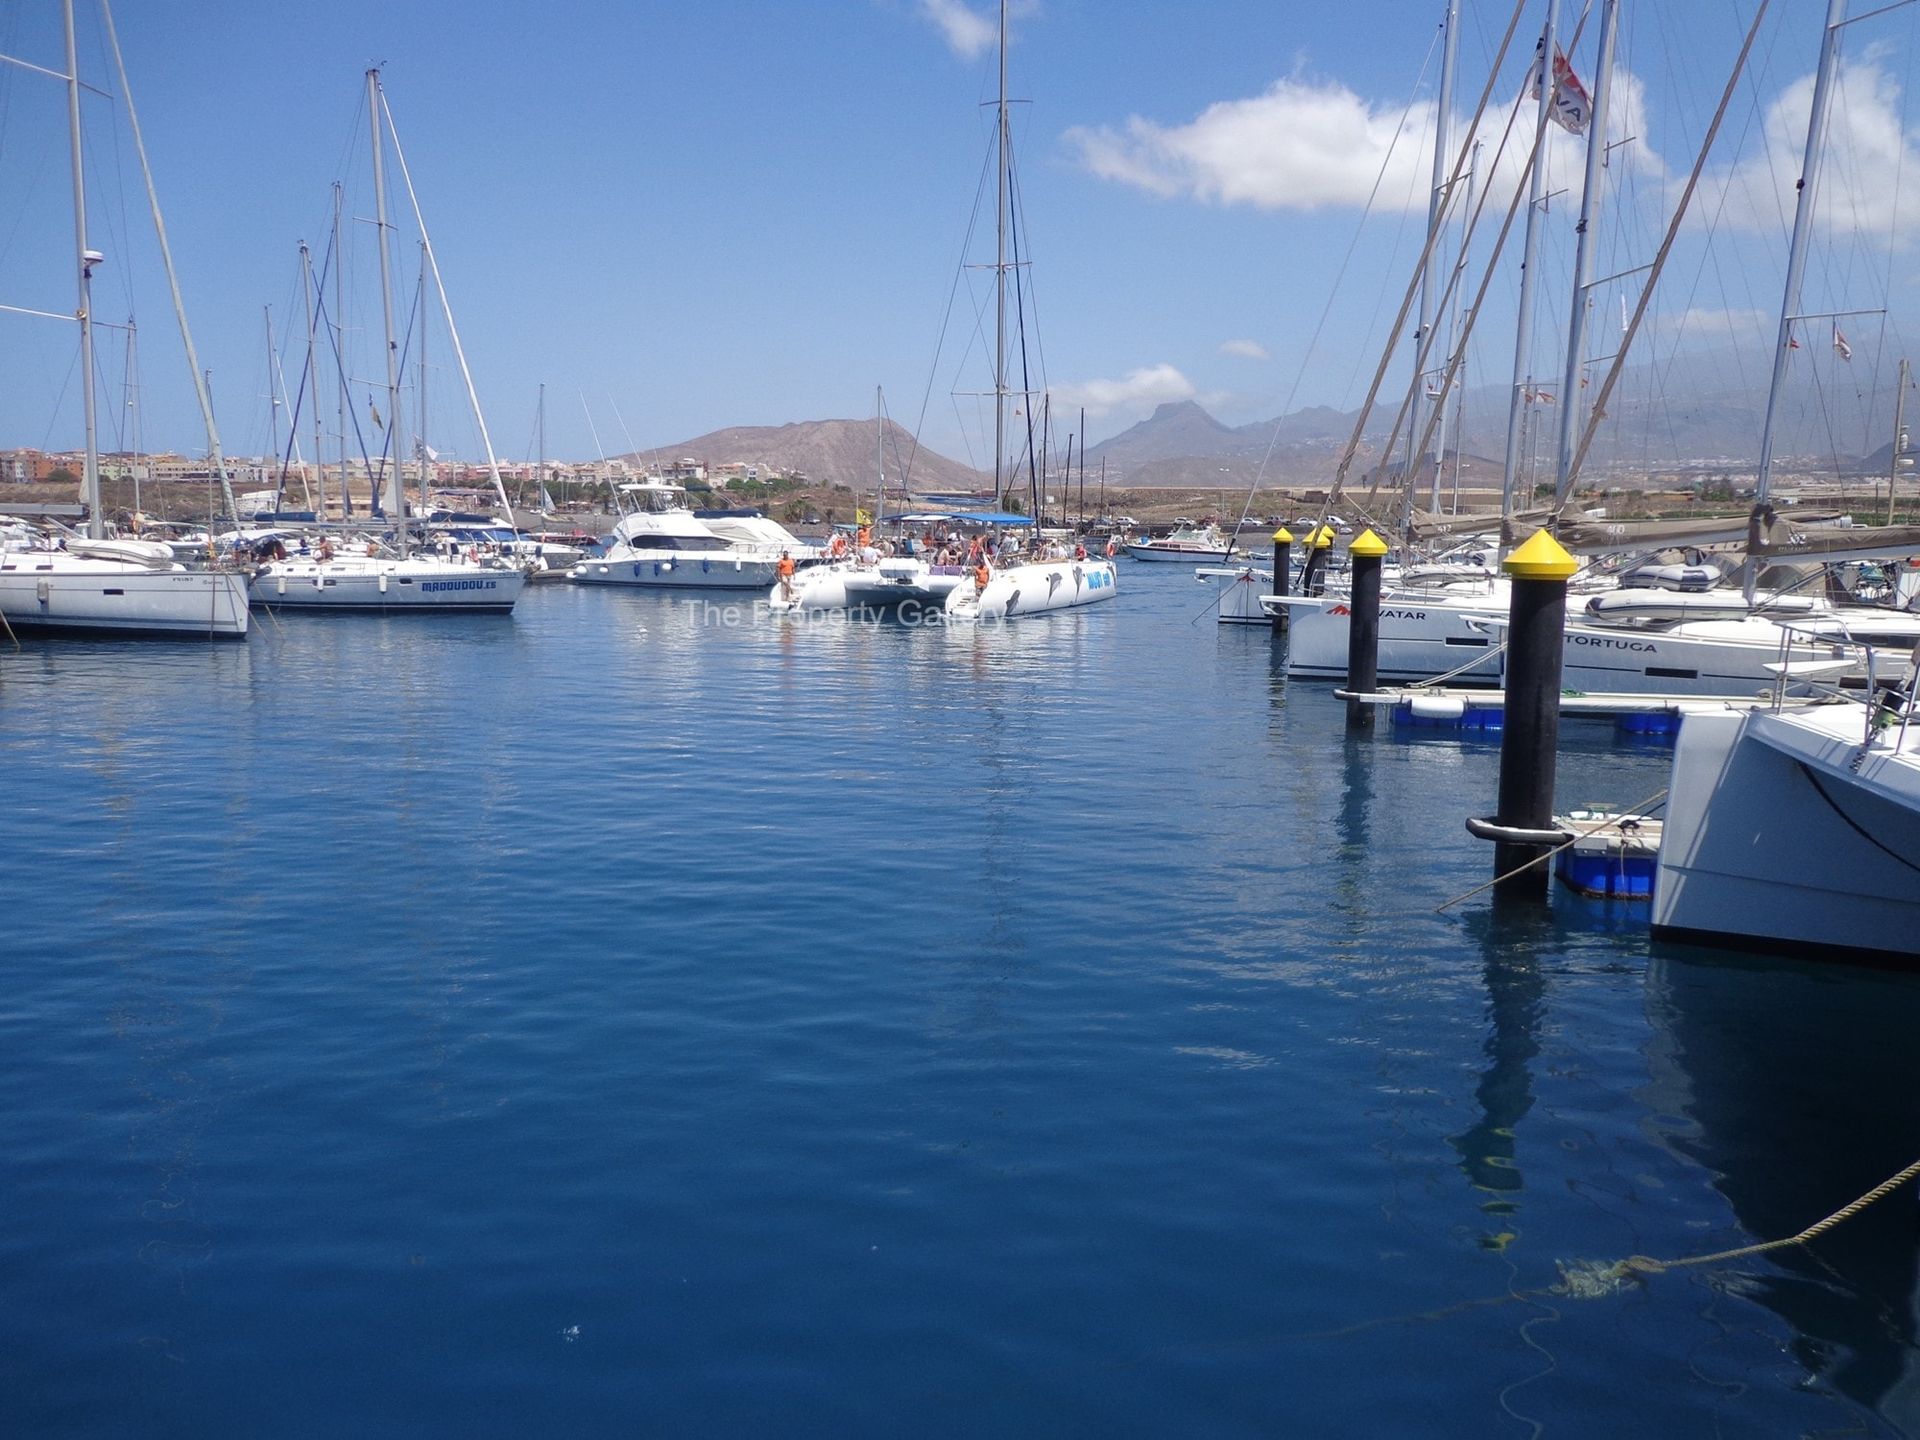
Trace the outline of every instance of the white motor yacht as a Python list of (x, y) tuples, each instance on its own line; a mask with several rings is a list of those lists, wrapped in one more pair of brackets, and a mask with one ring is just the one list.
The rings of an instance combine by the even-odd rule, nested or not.
[(1126, 553), (1135, 560), (1182, 563), (1218, 563), (1227, 560), (1229, 553), (1228, 540), (1218, 526), (1210, 523), (1198, 526), (1188, 523), (1177, 526), (1168, 536), (1140, 541), (1128, 540), (1124, 546)]
[(775, 522), (759, 517), (731, 515), (702, 519), (687, 505), (685, 488), (656, 478), (620, 486), (621, 501), (629, 510), (614, 527), (614, 542), (602, 556), (585, 558), (573, 568), (572, 578), (579, 583), (668, 588), (764, 589), (773, 583), (783, 551), (798, 561), (816, 556), (817, 549), (800, 541)]

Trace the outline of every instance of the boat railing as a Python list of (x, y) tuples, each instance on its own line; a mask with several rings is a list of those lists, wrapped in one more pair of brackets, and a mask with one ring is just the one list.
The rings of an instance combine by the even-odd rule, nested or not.
[[(1803, 682), (1816, 697), (1863, 702), (1864, 745), (1878, 738), (1890, 738), (1896, 747), (1905, 744), (1911, 726), (1920, 718), (1920, 643), (1910, 646), (1856, 634), (1843, 615), (1833, 614), (1776, 622), (1781, 632), (1780, 654), (1770, 707), (1775, 713), (1785, 708), (1789, 686)], [(1810, 645), (1829, 647), (1830, 659), (1810, 661), (1795, 658), (1795, 651)], [(1842, 676), (1858, 674), (1864, 666), (1864, 692), (1851, 694), (1841, 688)]]

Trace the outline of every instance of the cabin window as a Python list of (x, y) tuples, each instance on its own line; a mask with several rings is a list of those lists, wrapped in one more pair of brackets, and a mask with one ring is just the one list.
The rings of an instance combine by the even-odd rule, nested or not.
[(1698, 671), (1694, 669), (1686, 669), (1648, 666), (1644, 673), (1650, 678), (1698, 679)]

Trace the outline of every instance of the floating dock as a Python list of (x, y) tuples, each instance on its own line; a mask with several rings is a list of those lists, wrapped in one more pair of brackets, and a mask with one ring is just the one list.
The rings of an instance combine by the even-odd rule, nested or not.
[[(1496, 688), (1436, 687), (1395, 687), (1373, 692), (1334, 691), (1336, 698), (1389, 709), (1396, 726), (1464, 732), (1498, 732), (1503, 729), (1505, 694)], [(1611, 719), (1621, 731), (1634, 734), (1675, 735), (1686, 714), (1739, 712), (1776, 703), (1771, 695), (1727, 697), (1563, 692), (1559, 700), (1562, 718)], [(1817, 699), (1797, 703), (1826, 703)]]

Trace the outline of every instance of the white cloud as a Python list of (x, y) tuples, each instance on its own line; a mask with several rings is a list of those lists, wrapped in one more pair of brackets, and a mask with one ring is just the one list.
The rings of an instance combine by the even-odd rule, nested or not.
[(1172, 401), (1191, 399), (1196, 395), (1196, 386), (1173, 365), (1163, 364), (1134, 369), (1121, 379), (1096, 379), (1053, 387), (1051, 392), (1057, 404), (1064, 408), (1085, 408), (1091, 415), (1102, 416), (1118, 411), (1130, 412)]
[[(1134, 115), (1123, 126), (1073, 127), (1063, 137), (1088, 172), (1166, 198), (1184, 196), (1219, 205), (1247, 205), (1268, 211), (1364, 207), (1378, 182), (1376, 209), (1423, 211), (1427, 204), (1437, 107), (1427, 101), (1413, 105), (1402, 118), (1398, 105), (1375, 105), (1337, 81), (1289, 78), (1277, 81), (1260, 97), (1215, 102), (1186, 124), (1169, 125)], [(1649, 145), (1644, 86), (1635, 75), (1617, 68), (1608, 123), (1610, 135), (1635, 138), (1614, 150), (1609, 164), (1664, 174), (1661, 160)], [(1535, 117), (1529, 103), (1493, 111), (1481, 127), (1490, 165), (1509, 113), (1517, 116), (1499, 166), (1506, 192), (1489, 197), (1485, 214), (1497, 218), (1520, 173)], [(1549, 176), (1570, 177), (1577, 192), (1585, 142), (1552, 125), (1548, 127)], [(1465, 117), (1456, 117), (1451, 129), (1456, 148), (1465, 132)]]
[(952, 51), (963, 59), (976, 59), (994, 46), (997, 40), (997, 28), (994, 22), (970, 8), (963, 0), (919, 0), (922, 15), (935, 25)]
[(1219, 348), (1221, 354), (1262, 361), (1271, 359), (1270, 351), (1258, 342), (1249, 338), (1241, 338), (1224, 341)]
[(1416, 105), (1397, 144), (1398, 114), (1374, 106), (1339, 83), (1282, 79), (1256, 98), (1215, 102), (1187, 124), (1169, 126), (1134, 115), (1121, 127), (1073, 127), (1064, 137), (1091, 173), (1166, 197), (1184, 195), (1219, 204), (1247, 204), (1264, 209), (1303, 209), (1364, 204), (1391, 146), (1393, 163), (1380, 192), (1390, 203), (1401, 204), (1416, 184), (1422, 162), (1419, 136), (1432, 134), (1434, 106)]
[[(1895, 178), (1920, 166), (1920, 147), (1903, 126), (1901, 88), (1873, 51), (1859, 59), (1842, 62), (1836, 71), (1827, 134), (1814, 201), (1815, 218), (1820, 225), (1883, 247), (1908, 243), (1895, 219), (1900, 190)], [(1790, 83), (1766, 109), (1761, 152), (1737, 163), (1719, 179), (1726, 192), (1724, 222), (1760, 234), (1783, 236), (1791, 224), (1806, 138), (1814, 81), (1811, 73)]]

